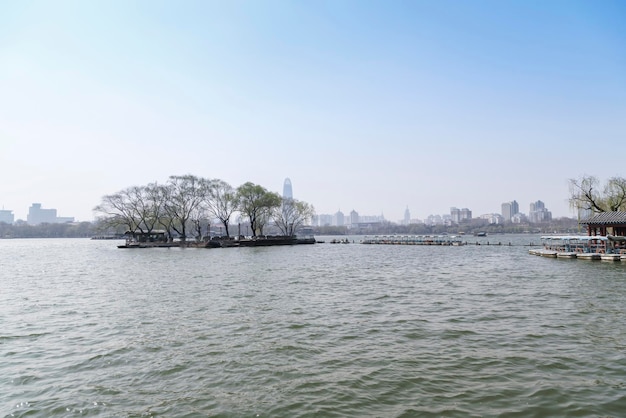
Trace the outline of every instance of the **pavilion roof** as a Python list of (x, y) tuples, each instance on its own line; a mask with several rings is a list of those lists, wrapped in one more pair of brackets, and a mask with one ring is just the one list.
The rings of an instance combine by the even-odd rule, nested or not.
[(581, 224), (592, 225), (626, 225), (626, 211), (616, 211), (614, 212), (603, 212), (596, 215), (586, 220), (580, 222)]

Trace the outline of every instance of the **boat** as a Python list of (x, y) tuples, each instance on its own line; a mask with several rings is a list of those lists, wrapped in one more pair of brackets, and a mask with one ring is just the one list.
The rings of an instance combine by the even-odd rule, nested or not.
[(487, 232), (483, 231), (478, 231), (474, 233), (474, 236), (479, 237), (485, 237), (487, 236)]
[(621, 261), (621, 257), (620, 254), (606, 254), (606, 253), (600, 255), (600, 259), (603, 261)]
[(129, 249), (144, 248), (148, 248), (147, 246), (138, 242), (127, 242), (127, 243), (120, 245), (117, 246), (117, 248), (122, 249)]
[(549, 257), (566, 258), (574, 258), (586, 260), (598, 260), (617, 261), (621, 260), (620, 253), (606, 236), (553, 236), (541, 236), (542, 249), (528, 251), (532, 254)]

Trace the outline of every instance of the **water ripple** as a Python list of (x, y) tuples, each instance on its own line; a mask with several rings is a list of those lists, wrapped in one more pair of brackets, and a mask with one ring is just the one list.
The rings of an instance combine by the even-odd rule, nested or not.
[(324, 245), (253, 249), (118, 251), (110, 243), (81, 240), (0, 240), (0, 265), (13, 264), (14, 268), (0, 270), (0, 416), (70, 416), (135, 417), (168, 416), (350, 417), (475, 416), (621, 416), (626, 408), (626, 278), (622, 264), (564, 262), (528, 256), (524, 247), (469, 246), (456, 248), (394, 246)]

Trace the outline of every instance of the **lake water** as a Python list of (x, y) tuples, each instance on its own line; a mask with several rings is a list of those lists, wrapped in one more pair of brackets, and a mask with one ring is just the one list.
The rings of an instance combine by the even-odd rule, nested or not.
[(626, 263), (552, 259), (529, 255), (525, 245), (539, 237), (502, 235), (479, 239), (517, 245), (444, 247), (349, 245), (320, 244), (282, 247), (213, 249), (116, 249), (118, 241), (64, 240), (0, 240), (0, 416), (57, 417), (87, 416), (114, 417), (249, 417), (578, 416), (625, 416), (626, 407)]

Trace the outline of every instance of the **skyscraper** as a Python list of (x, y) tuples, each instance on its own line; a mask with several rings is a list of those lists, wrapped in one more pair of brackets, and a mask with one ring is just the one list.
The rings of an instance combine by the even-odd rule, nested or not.
[(539, 200), (531, 203), (528, 217), (530, 222), (536, 223), (549, 221), (552, 219), (552, 215), (550, 211), (546, 208), (544, 202)]
[(350, 224), (353, 225), (357, 225), (359, 222), (359, 214), (353, 209), (350, 213)]
[(503, 217), (505, 221), (511, 221), (514, 216), (519, 213), (519, 205), (514, 199), (512, 202), (508, 202), (504, 203), (501, 205), (502, 211), (502, 217)]
[(292, 188), (291, 180), (287, 177), (284, 181), (283, 190), (283, 199), (293, 199), (293, 195)]
[(14, 215), (12, 210), (6, 210), (2, 209), (1, 211), (0, 209), (0, 222), (3, 222), (9, 224), (13, 224), (14, 222)]
[(513, 215), (515, 215), (519, 213), (519, 205), (517, 201), (515, 200), (514, 199), (511, 203), (512, 216)]
[(454, 207), (451, 207), (450, 212), (452, 222), (456, 223), (456, 224), (460, 223), (461, 217), (461, 212), (458, 208)]
[(333, 217), (333, 225), (336, 226), (343, 226), (344, 224), (344, 216), (343, 212), (340, 211), (342, 210), (338, 210)]

